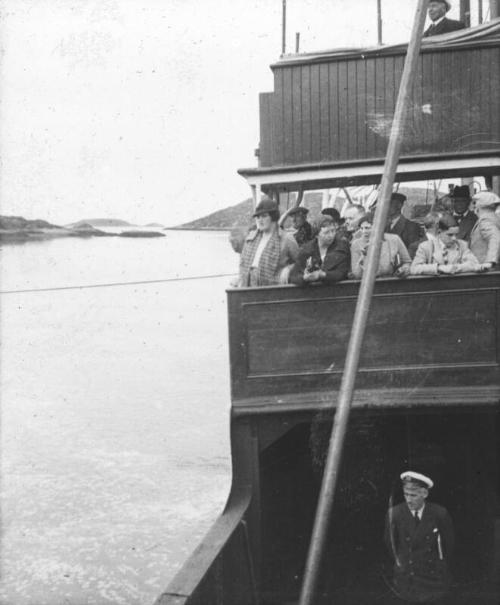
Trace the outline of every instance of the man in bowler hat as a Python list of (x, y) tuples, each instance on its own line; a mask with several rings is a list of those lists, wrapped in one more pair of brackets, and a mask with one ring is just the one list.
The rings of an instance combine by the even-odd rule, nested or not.
[(389, 509), (386, 519), (385, 532), (385, 541), (394, 562), (393, 589), (398, 603), (439, 604), (449, 591), (451, 583), (449, 564), (452, 555), (454, 543), (454, 533), (451, 519), (445, 508), (437, 504), (426, 501), (434, 482), (428, 477), (415, 471), (407, 471), (401, 474), (404, 497), (404, 502)]
[(453, 209), (453, 216), (459, 228), (458, 234), (458, 238), (469, 242), (471, 232), (478, 219), (477, 215), (470, 209), (471, 199), (469, 187), (466, 185), (454, 187), (451, 198)]
[(465, 24), (459, 21), (446, 18), (446, 14), (451, 8), (451, 4), (446, 0), (430, 0), (428, 7), (428, 15), (432, 23), (424, 33), (422, 37), (428, 37), (452, 32), (465, 28)]

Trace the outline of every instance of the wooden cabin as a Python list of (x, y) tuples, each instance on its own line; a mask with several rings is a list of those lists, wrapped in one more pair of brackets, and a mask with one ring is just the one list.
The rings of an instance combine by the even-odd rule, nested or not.
[[(388, 504), (402, 499), (399, 473), (411, 467), (425, 468), (435, 481), (432, 499), (447, 508), (454, 522), (457, 540), (452, 598), (454, 605), (498, 605), (500, 590), (500, 271), (481, 274), (377, 280), (359, 369), (328, 544), (321, 573), (317, 604), (372, 605), (390, 596), (390, 573), (382, 536)], [(360, 283), (347, 281), (331, 286), (289, 286), (228, 290), (231, 380), (232, 489), (224, 512), (155, 605), (268, 605), (298, 602), (328, 442)], [(379, 182), (405, 50), (405, 46), (359, 51), (339, 51), (285, 57), (273, 65), (275, 91), (261, 95), (260, 166), (240, 171), (258, 196), (261, 190), (272, 193)], [(411, 126), (398, 169), (398, 181), (459, 176), (500, 177), (500, 24), (496, 22), (424, 44), (412, 99)]]

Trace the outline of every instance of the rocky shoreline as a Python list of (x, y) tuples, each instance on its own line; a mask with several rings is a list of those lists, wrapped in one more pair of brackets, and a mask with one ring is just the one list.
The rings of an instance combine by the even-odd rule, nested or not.
[(33, 241), (65, 237), (77, 237), (81, 238), (100, 237), (126, 237), (130, 238), (145, 237), (165, 237), (165, 233), (156, 230), (135, 228), (131, 225), (121, 232), (110, 232), (94, 227), (91, 223), (81, 222), (68, 226), (61, 226), (55, 225), (43, 220), (29, 220), (22, 217), (12, 216), (0, 216), (0, 243), (11, 243)]

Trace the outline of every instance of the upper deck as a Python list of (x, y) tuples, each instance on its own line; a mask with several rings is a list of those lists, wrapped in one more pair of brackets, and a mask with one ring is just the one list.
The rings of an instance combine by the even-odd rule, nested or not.
[[(500, 272), (479, 275), (465, 274), (441, 278), (377, 279), (361, 357), (353, 406), (386, 406), (496, 404), (500, 399)], [(359, 282), (345, 281), (332, 286), (316, 286), (301, 288), (290, 286), (229, 290), (228, 295), (232, 400), (234, 413), (251, 413), (295, 410), (330, 406), (336, 403), (359, 286)]]
[[(259, 167), (239, 170), (253, 184), (268, 185), (283, 189), (292, 189), (299, 184), (308, 189), (376, 182), (382, 170), (407, 48), (407, 44), (369, 49), (328, 51), (312, 54), (287, 55), (271, 66), (274, 76), (274, 92), (260, 94), (260, 140)], [(500, 114), (497, 107), (500, 94), (500, 18), (477, 27), (423, 40), (418, 69), (410, 97), (410, 108), (397, 177), (398, 181), (432, 178), (476, 175), (500, 174)]]

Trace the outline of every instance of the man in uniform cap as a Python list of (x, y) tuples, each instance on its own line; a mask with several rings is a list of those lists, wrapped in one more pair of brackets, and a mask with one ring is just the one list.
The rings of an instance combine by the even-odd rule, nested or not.
[(420, 228), (418, 224), (404, 217), (401, 211), (406, 200), (406, 196), (396, 192), (391, 195), (388, 217), (385, 232), (397, 235), (401, 238), (407, 249), (414, 242), (420, 239)]
[(401, 474), (404, 497), (404, 502), (389, 509), (386, 519), (385, 534), (385, 541), (394, 561), (393, 589), (401, 603), (439, 603), (449, 590), (451, 582), (449, 564), (454, 544), (454, 533), (451, 518), (444, 507), (427, 501), (429, 491), (433, 486), (433, 482), (429, 477), (414, 471), (407, 471)]
[(450, 3), (446, 0), (430, 0), (428, 7), (428, 15), (432, 23), (424, 33), (422, 37), (426, 37), (453, 32), (465, 28), (465, 24), (459, 21), (446, 18), (446, 14), (451, 8)]
[(469, 242), (471, 232), (477, 220), (477, 215), (469, 209), (471, 201), (470, 190), (467, 185), (454, 187), (451, 197), (453, 208), (453, 216), (459, 228), (458, 235), (457, 233), (458, 238)]

